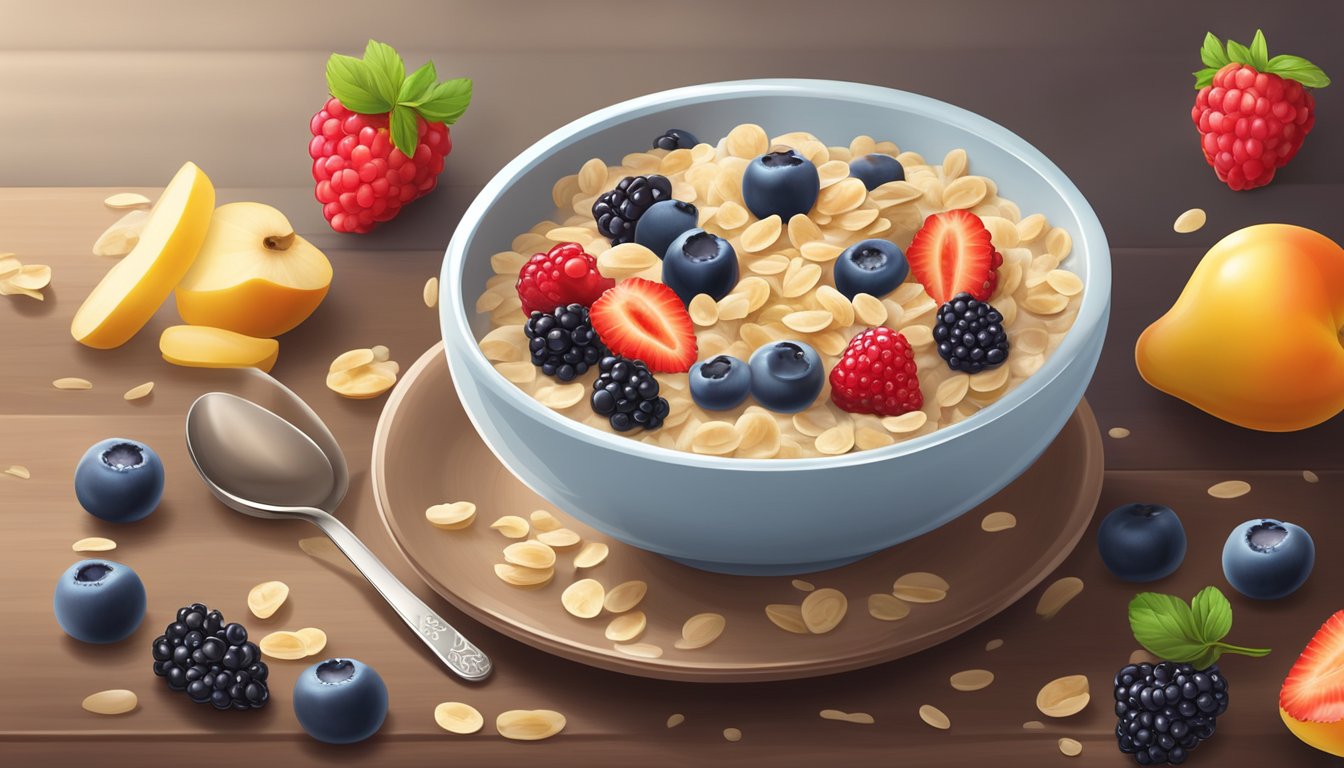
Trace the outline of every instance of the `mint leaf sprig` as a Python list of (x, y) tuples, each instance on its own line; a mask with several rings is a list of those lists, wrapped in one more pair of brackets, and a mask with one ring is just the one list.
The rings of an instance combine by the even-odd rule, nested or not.
[(1274, 74), (1312, 88), (1321, 88), (1330, 85), (1330, 80), (1320, 68), (1304, 58), (1285, 54), (1269, 57), (1266, 40), (1262, 30), (1257, 29), (1250, 47), (1229, 39), (1225, 44), (1211, 33), (1207, 33), (1201, 49), (1201, 60), (1205, 67), (1193, 73), (1196, 79), (1195, 88), (1199, 90), (1211, 84), (1214, 76), (1223, 67), (1232, 62), (1248, 65), (1263, 73)]
[(465, 112), (471, 100), (473, 83), (469, 78), (457, 78), (438, 82), (433, 62), (428, 62), (408, 76), (403, 60), (390, 45), (369, 39), (363, 59), (337, 54), (330, 55), (325, 68), (329, 93), (354, 113), (370, 115), (390, 114), (389, 128), (393, 145), (408, 157), (413, 156), (418, 140), (417, 116), (429, 122), (452, 124)]
[(1128, 610), (1129, 622), (1135, 638), (1149, 652), (1162, 659), (1180, 663), (1188, 663), (1198, 669), (1208, 668), (1225, 652), (1261, 658), (1270, 653), (1270, 649), (1241, 647), (1222, 642), (1232, 628), (1232, 610), (1229, 601), (1218, 588), (1210, 586), (1198, 593), (1189, 604), (1175, 596), (1149, 592), (1140, 593), (1130, 602)]

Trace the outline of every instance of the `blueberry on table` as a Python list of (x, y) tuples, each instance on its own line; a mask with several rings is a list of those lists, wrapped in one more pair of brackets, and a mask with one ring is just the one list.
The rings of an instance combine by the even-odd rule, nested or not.
[(836, 290), (851, 300), (859, 293), (865, 293), (880, 298), (894, 290), (905, 280), (909, 273), (909, 265), (902, 250), (894, 243), (881, 239), (866, 239), (852, 245), (841, 253), (834, 264), (833, 273)]
[(705, 361), (697, 362), (689, 371), (689, 386), (691, 397), (696, 404), (707, 410), (729, 410), (741, 404), (751, 392), (751, 370), (746, 362), (728, 355), (719, 355)]
[(1242, 594), (1253, 599), (1270, 600), (1282, 598), (1294, 592), (1304, 584), (1313, 569), (1315, 554), (1314, 542), (1306, 530), (1296, 525), (1271, 519), (1258, 519), (1245, 522), (1232, 531), (1224, 546), (1222, 560), (1224, 574), (1230, 584)]
[(695, 228), (684, 232), (668, 247), (662, 266), (662, 280), (686, 305), (698, 294), (707, 294), (717, 301), (725, 296), (736, 286), (739, 276), (739, 266), (736, 252), (728, 241), (703, 229)]
[(745, 170), (742, 183), (742, 195), (747, 208), (760, 220), (778, 214), (785, 223), (794, 215), (808, 212), (815, 203), (820, 189), (819, 175), (816, 166), (796, 151), (789, 149), (762, 154), (750, 162)]
[(354, 659), (330, 659), (310, 666), (300, 674), (294, 688), (293, 701), (294, 712), (300, 724), (308, 734), (319, 741), (334, 744), (348, 744), (364, 740), (373, 735), (383, 724), (388, 708), (388, 694), (384, 682), (374, 669)]
[(114, 643), (129, 637), (139, 626), (145, 614), (147, 601), (144, 585), (134, 570), (128, 566), (108, 560), (84, 560), (74, 564), (61, 575), (54, 593), (54, 611), (59, 625), (70, 636), (83, 642), (101, 644)]
[(1118, 578), (1133, 582), (1147, 582), (1164, 578), (1172, 573), (1182, 564), (1187, 548), (1187, 537), (1180, 519), (1172, 509), (1158, 504), (1132, 503), (1114, 509), (1103, 519), (1098, 532), (1098, 548), (1104, 564)]
[(885, 183), (904, 180), (905, 176), (903, 167), (899, 161), (889, 155), (874, 153), (852, 159), (849, 164), (850, 176), (861, 180), (869, 192)]
[(634, 242), (651, 250), (659, 259), (663, 259), (671, 244), (684, 232), (696, 228), (698, 221), (698, 210), (692, 203), (669, 199), (656, 202), (640, 217), (635, 226)]
[(120, 523), (133, 522), (148, 516), (158, 506), (164, 486), (164, 468), (157, 454), (145, 444), (131, 439), (113, 438), (94, 444), (82, 457), (75, 471), (75, 492), (80, 505), (92, 515), (107, 521)]
[(666, 150), (689, 149), (700, 143), (696, 136), (687, 130), (675, 128), (670, 128), (662, 134), (656, 137), (653, 142), (653, 148)]
[(749, 360), (751, 372), (751, 393), (762, 406), (770, 410), (783, 413), (794, 413), (804, 410), (814, 402), (823, 387), (825, 372), (819, 355), (812, 347), (802, 341), (780, 341), (758, 347)]

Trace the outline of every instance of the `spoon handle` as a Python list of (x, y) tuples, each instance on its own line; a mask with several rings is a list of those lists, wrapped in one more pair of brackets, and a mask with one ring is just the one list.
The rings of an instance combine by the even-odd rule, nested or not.
[(397, 578), (347, 527), (334, 517), (324, 512), (311, 518), (342, 551), (405, 622), (436, 655), (456, 674), (469, 681), (479, 681), (489, 676), (492, 666), (488, 657), (456, 630), (404, 585)]

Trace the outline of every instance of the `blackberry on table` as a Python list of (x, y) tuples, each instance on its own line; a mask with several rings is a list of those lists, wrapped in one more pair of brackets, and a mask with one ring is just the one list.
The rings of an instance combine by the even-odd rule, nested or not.
[(540, 368), (544, 374), (567, 382), (583, 374), (592, 366), (609, 353), (592, 328), (588, 309), (579, 304), (570, 304), (566, 306), (557, 306), (550, 314), (534, 310), (523, 328), (528, 340), (532, 363)]
[(1188, 664), (1162, 662), (1158, 664), (1127, 665), (1116, 674), (1114, 687), (1115, 709), (1118, 720), (1115, 732), (1120, 752), (1133, 755), (1139, 765), (1182, 764), (1196, 746), (1214, 736), (1217, 718), (1226, 711), (1228, 704), (1227, 683), (1216, 665), (1198, 671)]
[(637, 427), (650, 430), (661, 427), (670, 410), (668, 401), (659, 395), (659, 384), (642, 361), (609, 354), (598, 362), (600, 374), (594, 383), (590, 402), (594, 412), (607, 417), (612, 428), (621, 433)]
[(164, 633), (152, 642), (153, 670), (155, 675), (164, 677), (170, 690), (185, 692), (196, 703), (210, 703), (217, 709), (249, 710), (262, 708), (269, 698), (267, 665), (261, 660), (258, 645), (248, 641), (246, 629), (238, 623), (225, 623), (221, 612), (197, 603), (179, 609), (176, 620), (167, 626)]
[(989, 303), (976, 300), (968, 293), (962, 292), (940, 307), (933, 333), (938, 353), (952, 370), (972, 374), (1000, 365), (1006, 361), (1009, 351), (1009, 341), (1003, 326), (1003, 316)]
[(670, 180), (660, 175), (624, 177), (612, 190), (601, 194), (593, 204), (592, 213), (601, 234), (608, 238), (613, 245), (631, 242), (634, 236), (635, 224), (645, 211), (655, 203), (672, 198), (672, 186)]

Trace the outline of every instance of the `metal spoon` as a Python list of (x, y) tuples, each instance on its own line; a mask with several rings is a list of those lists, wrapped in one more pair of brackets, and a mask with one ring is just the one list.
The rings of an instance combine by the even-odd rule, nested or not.
[[(450, 669), (466, 680), (482, 680), (491, 673), (491, 660), (403, 585), (360, 540), (331, 514), (344, 494), (344, 487), (333, 493), (340, 476), (344, 476), (344, 459), (338, 452), (330, 456), (306, 433), (273, 412), (241, 397), (214, 391), (198, 398), (189, 409), (186, 424), (187, 448), (196, 467), (213, 494), (232, 509), (261, 519), (304, 519), (316, 525), (336, 544), (392, 607)], [(340, 462), (339, 474), (332, 461)]]

